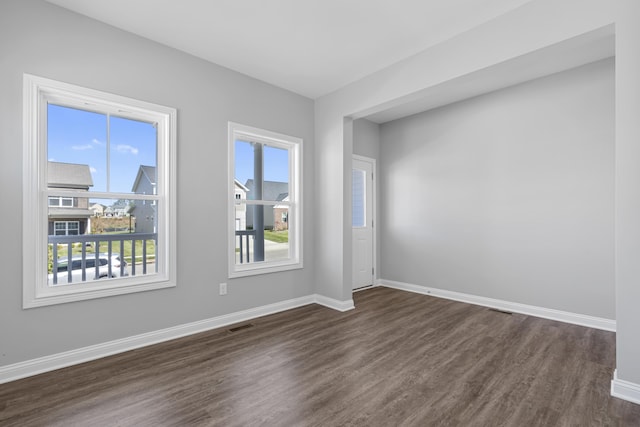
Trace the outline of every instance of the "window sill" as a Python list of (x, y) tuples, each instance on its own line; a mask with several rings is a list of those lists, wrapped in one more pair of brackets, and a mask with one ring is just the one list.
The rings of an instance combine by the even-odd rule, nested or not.
[(95, 284), (62, 285), (57, 286), (53, 290), (47, 286), (37, 290), (35, 295), (24, 295), (23, 302), (23, 309), (39, 307), (100, 298), (146, 291), (167, 288), (176, 286), (175, 282), (160, 276), (153, 281), (136, 279), (134, 278), (115, 281), (111, 283), (99, 284)]
[(228, 277), (230, 278), (234, 278), (259, 275), (294, 270), (303, 268), (303, 264), (302, 261), (286, 261), (288, 262), (261, 264), (249, 264), (236, 266), (234, 271), (230, 271)]

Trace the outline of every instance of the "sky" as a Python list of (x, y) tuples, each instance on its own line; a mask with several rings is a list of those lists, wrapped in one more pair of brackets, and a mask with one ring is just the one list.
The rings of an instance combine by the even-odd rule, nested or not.
[[(51, 161), (89, 165), (94, 185), (88, 191), (130, 193), (139, 169), (139, 165), (157, 166), (156, 131), (154, 124), (112, 116), (109, 118), (110, 132), (107, 132), (107, 115), (57, 105), (49, 104), (47, 129), (48, 135), (47, 159)], [(264, 145), (264, 180), (269, 181), (289, 182), (288, 150)], [(253, 144), (238, 139), (235, 143), (235, 177), (244, 185), (248, 179), (254, 179), (254, 159)], [(107, 152), (110, 153), (109, 187), (107, 188)], [(110, 206), (108, 201), (99, 201)]]
[(49, 161), (89, 165), (94, 185), (89, 191), (107, 191), (107, 153), (110, 152), (109, 192), (130, 193), (140, 165), (156, 166), (156, 127), (150, 123), (110, 116), (110, 133), (107, 132), (107, 115), (49, 104), (47, 129), (48, 137), (47, 157)]
[[(263, 154), (263, 173), (265, 181), (289, 182), (289, 167), (288, 150), (278, 148), (264, 145)], [(244, 185), (248, 179), (254, 179), (254, 150), (252, 144), (248, 142), (240, 140), (235, 140), (235, 177), (240, 183)]]

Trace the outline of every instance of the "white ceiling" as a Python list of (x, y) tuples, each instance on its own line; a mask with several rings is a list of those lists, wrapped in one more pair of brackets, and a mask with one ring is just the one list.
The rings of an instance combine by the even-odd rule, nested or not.
[(179, 0), (46, 0), (51, 3), (180, 50), (253, 77), (311, 98), (324, 95), (516, 8), (532, 0)]

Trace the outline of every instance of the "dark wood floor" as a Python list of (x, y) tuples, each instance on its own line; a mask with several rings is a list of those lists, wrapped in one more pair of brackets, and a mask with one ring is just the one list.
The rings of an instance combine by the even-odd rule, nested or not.
[(522, 315), (501, 313), (477, 306), (383, 288), (376, 288), (354, 294), (357, 309), (342, 314), (316, 304), (253, 320), (253, 326), (233, 332), (223, 328), (17, 381), (0, 386), (0, 425), (5, 426), (219, 426), (503, 426), (640, 426), (640, 406), (610, 397), (609, 391), (614, 365), (615, 334)]

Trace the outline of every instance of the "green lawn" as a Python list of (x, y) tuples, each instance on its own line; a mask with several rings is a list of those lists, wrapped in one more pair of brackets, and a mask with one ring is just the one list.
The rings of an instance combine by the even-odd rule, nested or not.
[(280, 231), (275, 231), (265, 230), (264, 233), (265, 239), (273, 242), (280, 243), (284, 243), (288, 242), (288, 230)]

